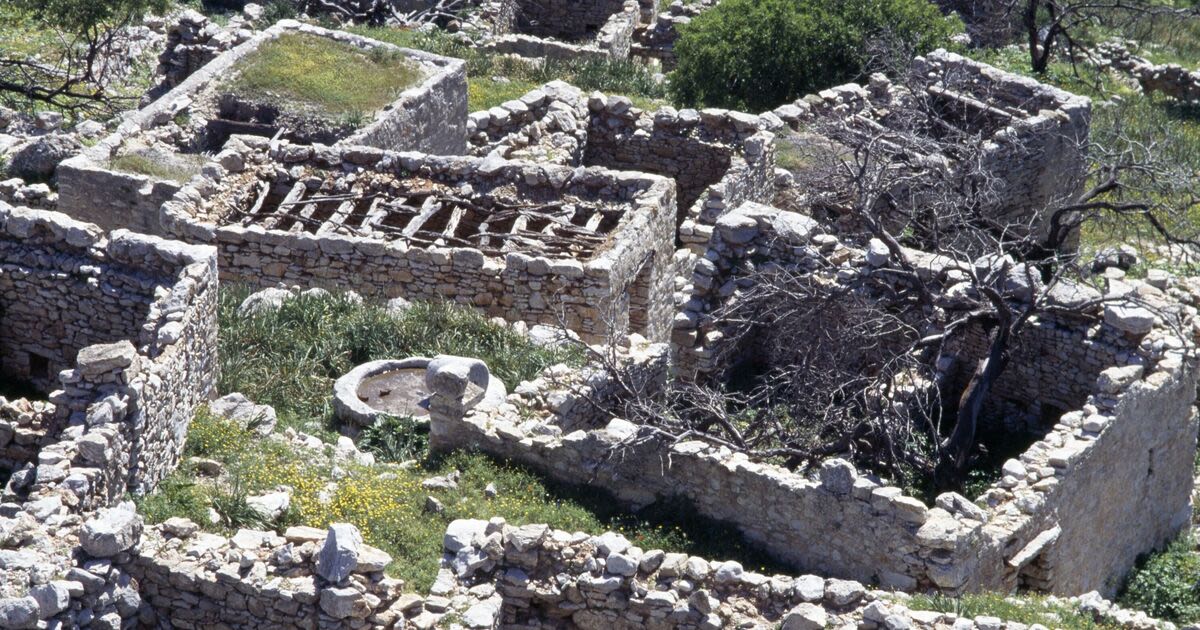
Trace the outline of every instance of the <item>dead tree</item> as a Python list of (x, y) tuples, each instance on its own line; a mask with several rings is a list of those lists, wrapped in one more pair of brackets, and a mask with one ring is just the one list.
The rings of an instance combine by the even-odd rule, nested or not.
[(0, 51), (0, 95), (11, 101), (22, 99), (69, 112), (112, 114), (122, 108), (136, 103), (136, 98), (117, 95), (111, 88), (120, 68), (129, 62), (119, 48), (126, 29), (148, 12), (166, 10), (166, 0), (17, 0), (14, 4), (17, 10), (25, 11), (29, 19), (53, 34), (57, 41), (52, 50), (39, 50), (37, 56)]
[[(845, 150), (820, 152), (825, 160), (797, 177), (804, 207), (796, 207), (835, 227), (844, 243), (886, 252), (886, 262), (850, 274), (835, 258), (808, 258), (800, 270), (769, 263), (745, 271), (731, 300), (711, 314), (729, 349), (769, 364), (752, 385), (732, 386), (727, 381), (675, 383), (653, 396), (629, 387), (622, 408), (611, 410), (647, 427), (638, 439), (701, 439), (797, 469), (838, 453), (896, 477), (922, 477), (941, 490), (959, 490), (982, 451), (979, 429), (997, 383), (1010, 368), (1014, 351), (1037, 322), (1061, 317), (1095, 321), (1108, 299), (1104, 279), (1090, 274), (1075, 246), (1080, 231), (1103, 221), (1142, 226), (1161, 241), (1189, 248), (1198, 246), (1186, 219), (1196, 208), (1195, 186), (1187, 173), (1155, 159), (1155, 150), (1120, 134), (1089, 147), (1091, 163), (1074, 181), (1062, 181), (1057, 195), (1024, 212), (1003, 212), (1007, 183), (989, 168), (987, 124), (947, 124), (946, 103), (923, 86), (908, 86), (903, 107), (890, 106), (880, 121), (854, 115), (817, 121), (808, 130), (841, 143)], [(985, 351), (965, 365), (950, 368), (968, 335), (981, 335)], [(1093, 298), (1065, 303), (1054, 294), (1066, 284), (1094, 286)], [(955, 77), (946, 76), (942, 86), (953, 89)], [(937, 273), (929, 273), (931, 260), (937, 260)]]

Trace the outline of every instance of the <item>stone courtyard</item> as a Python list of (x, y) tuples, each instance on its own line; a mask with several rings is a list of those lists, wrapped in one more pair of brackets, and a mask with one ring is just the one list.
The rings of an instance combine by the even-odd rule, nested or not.
[[(916, 91), (879, 75), (758, 114), (719, 109), (642, 109), (626, 98), (553, 82), (488, 110), (468, 113), (466, 63), (338, 31), (286, 20), (195, 61), (174, 63), (164, 94), (59, 168), (57, 211), (0, 206), (0, 628), (700, 628), (1032, 630), (1038, 626), (909, 608), (910, 594), (1039, 593), (1110, 628), (1174, 627), (1108, 603), (1140, 556), (1171, 541), (1191, 524), (1197, 435), (1195, 349), (1200, 282), (1159, 272), (1104, 275), (1104, 292), (1068, 280), (1043, 295), (1013, 279), (1002, 298), (1016, 308), (1043, 301), (981, 413), (983, 442), (1020, 446), (976, 496), (947, 491), (925, 498), (839, 454), (800, 468), (752, 458), (699, 432), (681, 440), (622, 416), (622, 405), (674, 382), (733, 386), (735, 376), (789, 363), (764, 349), (804, 343), (762, 323), (739, 335), (729, 314), (753, 289), (763, 269), (787, 272), (844, 296), (864, 276), (899, 294), (924, 281), (939, 292), (924, 324), (966, 308), (953, 299), (975, 290), (961, 266), (981, 264), (905, 249), (909, 276), (888, 268), (891, 253), (845, 218), (821, 213), (821, 191), (803, 189), (802, 173), (776, 168), (782, 141), (856, 150), (917, 99), (934, 101), (945, 125), (985, 136), (984, 170), (1002, 184), (977, 216), (1045, 231), (1045, 209), (1082, 183), (1091, 101), (941, 50), (912, 61)], [(524, 382), (502, 382), (476, 357), (432, 356), (403, 363), (423, 373), (420, 403), (432, 453), (477, 451), (572, 486), (608, 495), (630, 510), (680, 499), (796, 573), (769, 575), (736, 562), (641, 547), (618, 532), (586, 534), (493, 519), (454, 519), (446, 529), (436, 582), (423, 594), (392, 575), (393, 557), (368, 543), (356, 525), (245, 527), (223, 533), (179, 516), (148, 525), (130, 498), (151, 494), (180, 463), (190, 423), (218, 396), (218, 288), (223, 284), (287, 293), (351, 292), (358, 301), (449, 302), (473, 309), (513, 331), (556, 330), (555, 344), (573, 336), (591, 363), (579, 369), (557, 364)], [(348, 122), (230, 93), (228, 76), (269, 41), (301, 34), (411, 64), (417, 77), (386, 106)], [(670, 16), (693, 15), (709, 6), (668, 9), (615, 0), (576, 3), (503, 0), (482, 5), (495, 30), (488, 49), (530, 58), (627, 58), (632, 50), (670, 63)], [(256, 439), (295, 450), (341, 474), (374, 460), (346, 436), (336, 442), (267, 426)], [(989, 347), (982, 325), (954, 344), (935, 367), (947, 399), (960, 397)], [(130, 151), (192, 163), (179, 181), (119, 170), (111, 160)], [(956, 155), (922, 153), (924, 145), (887, 148), (953, 172)]]

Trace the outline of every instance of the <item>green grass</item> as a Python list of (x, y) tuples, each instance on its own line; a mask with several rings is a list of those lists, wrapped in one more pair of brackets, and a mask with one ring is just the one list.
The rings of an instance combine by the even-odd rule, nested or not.
[(357, 365), (373, 360), (448, 354), (481, 358), (495, 375), (511, 389), (521, 381), (531, 379), (548, 366), (561, 362), (579, 364), (583, 353), (575, 348), (546, 349), (532, 344), (528, 339), (506, 328), (494, 325), (474, 310), (443, 303), (417, 303), (397, 319), (378, 304), (361, 305), (342, 296), (303, 297), (285, 302), (281, 309), (250, 317), (240, 316), (236, 310), (252, 289), (244, 286), (224, 286), (221, 291), (219, 314), (220, 393), (240, 392), (260, 403), (274, 406), (283, 425), (318, 433), (328, 427), (333, 381)]
[(1195, 552), (1195, 540), (1189, 535), (1184, 535), (1159, 552), (1150, 555), (1142, 560), (1128, 578), (1118, 601), (1123, 606), (1143, 610), (1151, 616), (1183, 624), (1192, 624), (1200, 620), (1200, 555)]
[(1038, 624), (1058, 630), (1094, 630), (1104, 628), (1117, 627), (1098, 623), (1089, 615), (1064, 605), (1049, 602), (1043, 596), (1031, 595), (1011, 596), (994, 593), (985, 593), (950, 597), (942, 595), (914, 595), (906, 604), (911, 610), (928, 610), (954, 614), (967, 618), (982, 616), (998, 617), (1008, 622), (1016, 622), (1028, 625)]
[[(347, 30), (381, 41), (465, 60), (469, 79), (469, 109), (476, 112), (517, 97), (538, 86), (553, 80), (562, 80), (586, 91), (596, 90), (607, 93), (628, 96), (638, 107), (652, 109), (668, 103), (665, 85), (654, 78), (654, 74), (646, 65), (633, 61), (611, 60), (547, 60), (543, 63), (535, 63), (479, 51), (463, 44), (441, 31), (424, 33), (396, 28), (355, 26)], [(506, 77), (511, 83), (496, 82), (492, 77)]]
[[(352, 522), (363, 532), (365, 540), (394, 556), (388, 573), (405, 580), (411, 589), (425, 591), (436, 576), (445, 526), (455, 519), (502, 517), (514, 525), (544, 523), (559, 529), (597, 534), (611, 530), (621, 532), (637, 546), (701, 554), (711, 558), (737, 558), (749, 567), (765, 571), (782, 570), (767, 557), (747, 546), (733, 529), (700, 518), (685, 505), (667, 504), (638, 514), (621, 511), (614, 500), (596, 489), (557, 485), (520, 467), (493, 460), (480, 454), (460, 452), (439, 458), (425, 458), (415, 469), (384, 465), (343, 467), (346, 474), (332, 491), (326, 486), (331, 477), (328, 467), (279, 443), (246, 436), (218, 451), (204, 451), (204, 455), (222, 462), (238, 486), (235, 490), (198, 482), (187, 464), (170, 476), (154, 494), (138, 499), (139, 511), (152, 524), (174, 516), (186, 516), (211, 531), (230, 534), (240, 527), (268, 527), (281, 530), (294, 523), (323, 528), (334, 522)], [(281, 484), (291, 488), (292, 509), (276, 523), (262, 523), (244, 509), (246, 496), (276, 490)], [(232, 424), (201, 413), (193, 423), (193, 431), (240, 433)], [(422, 479), (459, 471), (456, 489), (428, 490), (421, 485)], [(436, 497), (444, 507), (442, 514), (424, 511), (428, 496)], [(219, 513), (220, 522), (211, 524), (206, 514), (210, 506)], [(490, 499), (484, 489), (492, 483), (499, 495)]]
[(180, 183), (185, 183), (200, 172), (205, 160), (202, 156), (178, 155), (167, 158), (136, 153), (128, 153), (112, 158), (109, 162), (109, 166), (112, 170), (139, 174)]
[(479, 111), (500, 105), (507, 101), (517, 99), (541, 85), (531, 81), (520, 80), (497, 81), (490, 77), (469, 77), (468, 82), (468, 106), (470, 111)]
[(379, 109), (395, 100), (402, 91), (421, 80), (422, 73), (419, 67), (401, 53), (379, 49), (363, 51), (349, 44), (305, 33), (287, 33), (263, 45), (240, 62), (231, 88), (245, 97), (273, 100), (287, 104), (298, 102), (330, 116), (363, 116)]

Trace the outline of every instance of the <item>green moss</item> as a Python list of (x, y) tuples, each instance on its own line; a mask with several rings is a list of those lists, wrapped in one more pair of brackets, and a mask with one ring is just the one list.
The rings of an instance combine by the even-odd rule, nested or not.
[(287, 33), (262, 45), (242, 60), (236, 68), (238, 73), (231, 86), (234, 91), (246, 98), (278, 101), (284, 104), (299, 103), (331, 116), (363, 116), (379, 109), (395, 100), (403, 90), (419, 82), (423, 76), (420, 67), (398, 51), (379, 49), (363, 51), (349, 44), (311, 34)]

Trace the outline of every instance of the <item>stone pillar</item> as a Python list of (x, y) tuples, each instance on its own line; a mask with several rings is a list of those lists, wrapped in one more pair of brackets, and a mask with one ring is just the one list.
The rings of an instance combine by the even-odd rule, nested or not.
[(455, 441), (450, 438), (455, 426), (462, 421), (470, 410), (483, 401), (491, 381), (490, 372), (485, 363), (479, 359), (441, 355), (430, 361), (425, 376), (425, 384), (430, 392), (429, 405), (431, 449), (442, 450), (442, 444), (451, 449)]

